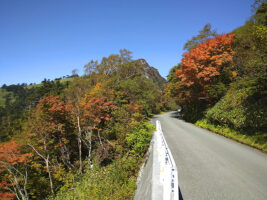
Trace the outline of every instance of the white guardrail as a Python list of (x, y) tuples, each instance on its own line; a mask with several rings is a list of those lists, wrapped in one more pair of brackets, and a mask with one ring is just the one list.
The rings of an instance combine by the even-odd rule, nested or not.
[[(156, 200), (160, 199), (167, 200), (179, 200), (178, 179), (178, 171), (174, 160), (171, 152), (164, 137), (161, 127), (160, 121), (156, 120), (156, 127), (157, 129), (154, 136), (153, 157), (153, 162), (157, 163), (153, 163), (152, 198), (152, 200)], [(157, 196), (153, 194), (158, 194)], [(160, 190), (161, 192), (157, 191)]]

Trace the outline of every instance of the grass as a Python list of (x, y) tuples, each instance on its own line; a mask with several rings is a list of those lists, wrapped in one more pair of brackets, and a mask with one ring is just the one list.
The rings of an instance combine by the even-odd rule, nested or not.
[(219, 125), (211, 123), (211, 122), (206, 119), (201, 119), (195, 123), (196, 126), (207, 129), (211, 131), (224, 136), (231, 139), (258, 149), (266, 153), (267, 153), (267, 133), (259, 132), (253, 132), (242, 130), (243, 131), (235, 130), (226, 126)]

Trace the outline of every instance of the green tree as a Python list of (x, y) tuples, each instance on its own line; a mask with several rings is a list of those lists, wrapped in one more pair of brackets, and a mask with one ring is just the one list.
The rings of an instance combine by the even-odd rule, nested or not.
[(183, 49), (189, 52), (192, 49), (196, 47), (200, 44), (204, 42), (208, 39), (212, 38), (218, 35), (216, 31), (217, 30), (212, 30), (211, 25), (209, 23), (205, 25), (202, 30), (200, 30), (198, 35), (197, 36), (193, 36), (192, 39), (187, 41), (184, 46)]

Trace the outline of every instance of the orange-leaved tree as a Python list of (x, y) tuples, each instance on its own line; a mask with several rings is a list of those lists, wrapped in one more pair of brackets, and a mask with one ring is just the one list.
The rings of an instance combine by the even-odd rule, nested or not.
[(211, 39), (209, 39), (192, 49), (188, 52), (184, 53), (181, 64), (179, 69), (176, 70), (175, 75), (176, 79), (172, 80), (178, 85), (175, 88), (176, 93), (176, 98), (179, 104), (186, 108), (190, 109), (189, 113), (192, 113), (193, 106), (197, 113), (200, 107), (203, 108), (214, 103), (224, 94), (229, 83), (231, 78), (229, 67), (232, 61), (233, 56), (234, 52), (232, 48), (233, 44), (234, 34), (223, 34)]
[(70, 155), (69, 144), (72, 140), (73, 127), (72, 126), (70, 114), (70, 106), (61, 101), (58, 96), (48, 96), (42, 98), (36, 107), (36, 110), (32, 113), (32, 118), (29, 122), (27, 131), (28, 131), (29, 140), (28, 144), (40, 158), (44, 160), (45, 166), (49, 177), (51, 192), (54, 193), (54, 187), (51, 169), (52, 160), (61, 160), (66, 167), (71, 168)]
[(20, 153), (20, 149), (22, 145), (12, 139), (11, 141), (0, 145), (0, 172), (1, 176), (0, 191), (0, 199), (13, 199), (16, 195), (17, 199), (29, 199), (27, 188), (28, 174), (27, 167), (27, 163), (33, 155), (30, 153)]
[(101, 130), (102, 127), (104, 122), (110, 120), (110, 112), (115, 109), (117, 109), (117, 108), (112, 101), (109, 101), (107, 97), (90, 97), (86, 96), (83, 100), (82, 103), (84, 114), (85, 119), (84, 119), (87, 123), (89, 128), (95, 130)]
[(185, 87), (194, 89), (200, 94), (196, 96), (209, 98), (208, 92), (208, 88), (213, 84), (215, 84), (219, 81), (218, 78), (225, 68), (231, 63), (234, 52), (232, 48), (234, 34), (223, 34), (211, 39), (210, 39), (194, 48), (188, 53), (184, 53), (182, 61), (182, 66), (176, 71), (175, 76), (180, 79), (180, 84)]
[[(16, 195), (15, 194), (15, 193), (8, 192), (4, 191), (0, 191), (0, 199), (3, 200), (13, 200)], [(0, 185), (1, 190), (3, 187), (5, 191), (6, 188), (7, 190), (7, 186), (11, 185), (5, 182), (1, 182)]]
[(90, 95), (86, 95), (82, 101), (81, 106), (83, 110), (83, 115), (82, 124), (85, 126), (86, 140), (85, 139), (88, 149), (88, 161), (90, 164), (91, 154), (91, 142), (92, 132), (96, 132), (100, 143), (103, 148), (103, 146), (102, 139), (101, 138), (100, 131), (103, 130), (104, 124), (105, 122), (110, 120), (111, 118), (111, 114), (112, 110), (117, 109), (117, 106), (114, 105), (113, 101), (109, 101), (107, 97), (91, 97)]

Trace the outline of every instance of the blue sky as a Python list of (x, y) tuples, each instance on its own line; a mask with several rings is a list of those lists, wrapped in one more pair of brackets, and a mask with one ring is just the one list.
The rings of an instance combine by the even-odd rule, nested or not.
[(254, 1), (250, 0), (150, 0), (34, 0), (0, 0), (0, 84), (39, 83), (45, 78), (51, 79), (71, 74), (72, 69), (77, 68), (82, 75), (84, 66), (92, 59), (96, 60), (114, 53), (118, 53), (119, 49), (125, 48), (133, 52), (133, 59), (144, 58), (152, 66), (158, 69), (162, 76), (166, 76), (171, 68), (179, 62), (183, 53), (183, 44), (197, 33), (206, 23), (210, 23), (220, 33), (227, 33), (244, 24), (251, 14), (250, 6)]

